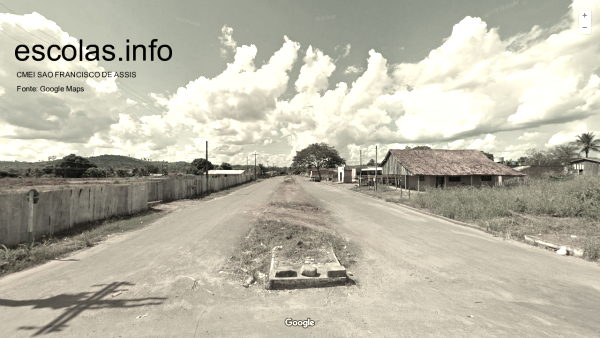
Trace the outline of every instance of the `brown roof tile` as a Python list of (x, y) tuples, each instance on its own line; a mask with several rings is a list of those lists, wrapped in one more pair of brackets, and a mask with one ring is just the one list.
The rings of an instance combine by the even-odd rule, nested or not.
[(495, 162), (490, 159), (480, 151), (476, 150), (443, 150), (439, 149), (419, 150), (412, 150), (390, 149), (384, 160), (383, 165), (393, 157), (414, 175), (434, 175), (438, 176), (447, 175), (451, 176), (468, 175), (486, 175), (509, 176), (525, 176), (525, 175), (512, 169), (509, 167)]

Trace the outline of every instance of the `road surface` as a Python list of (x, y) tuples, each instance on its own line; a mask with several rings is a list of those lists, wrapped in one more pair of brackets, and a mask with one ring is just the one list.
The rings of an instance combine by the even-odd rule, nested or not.
[[(3, 337), (57, 336), (74, 337), (201, 337), (209, 336), (256, 337), (266, 336), (413, 337), (439, 336), (444, 337), (587, 337), (600, 336), (600, 269), (598, 264), (559, 255), (513, 241), (504, 241), (473, 229), (466, 228), (339, 188), (298, 179), (302, 187), (329, 210), (338, 232), (361, 247), (362, 253), (352, 271), (357, 285), (327, 288), (286, 291), (269, 291), (253, 286), (247, 289), (223, 277), (219, 271), (249, 229), (253, 216), (270, 198), (281, 178), (273, 178), (244, 188), (217, 200), (175, 202), (186, 206), (142, 230), (122, 236), (62, 260), (0, 279), (0, 319)], [(285, 318), (314, 320), (316, 325), (308, 328), (286, 327)]]

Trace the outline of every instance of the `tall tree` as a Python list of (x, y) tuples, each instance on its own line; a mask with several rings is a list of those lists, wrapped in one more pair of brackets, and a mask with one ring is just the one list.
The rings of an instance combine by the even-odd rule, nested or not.
[(375, 159), (370, 159), (368, 163), (365, 165), (370, 166), (375, 166)]
[(90, 168), (96, 168), (97, 166), (86, 158), (81, 157), (74, 154), (71, 154), (61, 159), (55, 170), (56, 175), (71, 178), (78, 178), (82, 177), (85, 171)]
[(489, 158), (489, 159), (493, 161), (494, 159), (494, 155), (490, 153), (487, 153), (483, 151), (480, 151), (485, 155)]
[(581, 148), (580, 153), (584, 151), (587, 159), (589, 151), (595, 151), (600, 152), (600, 139), (595, 139), (595, 134), (592, 132), (587, 132), (580, 135), (576, 135), (576, 140), (574, 144)]
[(565, 166), (569, 164), (572, 159), (578, 156), (577, 146), (570, 144), (565, 145), (557, 146), (550, 150), (549, 153), (554, 160), (555, 163)]
[[(197, 175), (204, 173), (206, 163), (206, 159), (202, 158), (198, 158), (198, 159), (193, 160), (191, 164), (192, 169), (196, 172), (193, 173)], [(212, 170), (214, 169), (214, 165), (209, 161), (208, 162), (208, 170)]]
[(320, 180), (321, 178), (320, 168), (328, 168), (342, 165), (346, 163), (345, 159), (341, 158), (339, 152), (332, 147), (325, 143), (315, 143), (297, 152), (293, 159), (293, 164), (298, 165), (297, 166), (310, 169), (315, 168), (318, 172)]
[(267, 168), (261, 163), (259, 164), (258, 165), (258, 174), (262, 176), (266, 174)]
[(226, 170), (233, 170), (233, 168), (231, 164), (224, 162), (220, 165), (221, 169)]

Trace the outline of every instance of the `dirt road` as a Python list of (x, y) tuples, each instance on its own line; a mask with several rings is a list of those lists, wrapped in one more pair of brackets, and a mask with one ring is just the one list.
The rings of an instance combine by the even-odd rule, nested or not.
[[(362, 337), (366, 336), (449, 337), (539, 337), (543, 336), (584, 337), (600, 336), (600, 269), (597, 264), (555, 254), (522, 244), (491, 237), (486, 234), (426, 216), (345, 190), (299, 179), (302, 186), (337, 218), (338, 232), (359, 243), (363, 256), (351, 271), (358, 285), (354, 286), (286, 291), (269, 291), (253, 286), (247, 289), (218, 273), (239, 241), (245, 236), (257, 209), (268, 201), (281, 178), (274, 178), (239, 190), (230, 195), (207, 202), (178, 202), (184, 207), (140, 231), (126, 235), (65, 259), (0, 279), (0, 319), (3, 337), (35, 336), (102, 337), (309, 336)], [(285, 326), (285, 318), (315, 320), (315, 326), (306, 328)]]

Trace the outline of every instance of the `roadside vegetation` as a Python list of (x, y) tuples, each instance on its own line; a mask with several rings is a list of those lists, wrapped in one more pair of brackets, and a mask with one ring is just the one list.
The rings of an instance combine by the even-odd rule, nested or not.
[(93, 246), (118, 234), (139, 229), (153, 222), (167, 213), (162, 211), (153, 209), (135, 215), (116, 217), (106, 220), (93, 222), (77, 226), (71, 229), (37, 239), (31, 244), (20, 244), (14, 247), (9, 248), (0, 244), (0, 276), (16, 272), (54, 260), (59, 260), (76, 251)]
[(363, 188), (358, 191), (396, 203), (401, 203), (452, 219), (478, 225), (492, 234), (506, 238), (524, 239), (524, 235), (540, 236), (558, 245), (566, 245), (584, 249), (584, 256), (589, 260), (598, 260), (600, 256), (600, 177), (588, 176), (559, 175), (536, 179), (527, 179), (522, 182), (508, 179), (502, 187), (463, 187), (443, 189), (428, 188), (422, 193), (411, 191), (411, 200), (407, 198), (407, 190), (403, 191), (403, 198), (399, 198), (400, 192), (394, 188), (380, 186), (377, 192)]

